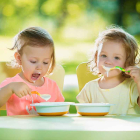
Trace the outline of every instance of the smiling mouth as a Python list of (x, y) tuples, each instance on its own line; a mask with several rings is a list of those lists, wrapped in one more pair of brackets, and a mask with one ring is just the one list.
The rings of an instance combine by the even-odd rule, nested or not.
[(39, 73), (34, 73), (33, 75), (32, 73), (31, 79), (35, 81), (36, 80), (40, 77), (41, 74)]

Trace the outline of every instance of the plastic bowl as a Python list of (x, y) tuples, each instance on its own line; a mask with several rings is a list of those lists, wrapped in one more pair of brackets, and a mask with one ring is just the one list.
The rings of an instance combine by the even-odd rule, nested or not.
[(68, 113), (70, 105), (71, 104), (73, 103), (69, 102), (40, 102), (42, 103), (37, 103), (31, 104), (31, 106), (35, 106), (38, 114), (42, 116), (58, 116), (63, 115), (67, 113)]
[(108, 114), (110, 109), (110, 105), (111, 106), (115, 104), (103, 103), (74, 103), (76, 104), (72, 104), (76, 106), (77, 112), (78, 113), (83, 116), (103, 116)]

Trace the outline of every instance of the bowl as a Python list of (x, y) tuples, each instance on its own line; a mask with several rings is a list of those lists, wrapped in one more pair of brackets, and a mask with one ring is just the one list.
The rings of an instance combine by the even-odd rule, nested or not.
[(71, 104), (73, 103), (70, 102), (43, 102), (39, 103), (30, 104), (31, 106), (35, 106), (38, 114), (42, 116), (58, 116), (63, 115), (67, 113), (68, 113), (70, 105)]
[(110, 109), (110, 105), (111, 106), (115, 104), (103, 103), (74, 103), (76, 104), (72, 104), (76, 106), (77, 112), (78, 113), (83, 116), (103, 116), (108, 114)]

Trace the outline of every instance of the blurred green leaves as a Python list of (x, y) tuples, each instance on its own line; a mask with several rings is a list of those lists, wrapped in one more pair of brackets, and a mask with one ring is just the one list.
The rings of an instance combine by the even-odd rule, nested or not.
[(45, 14), (51, 16), (58, 15), (56, 14), (60, 13), (61, 3), (62, 5), (62, 0), (52, 0), (54, 1), (50, 0), (48, 0), (44, 2), (41, 6), (41, 11)]
[[(127, 29), (134, 28), (132, 34), (140, 34), (140, 31), (137, 30), (140, 24), (140, 18), (139, 20), (140, 10), (140, 2), (136, 0), (122, 0), (124, 1), (118, 0), (80, 0), (82, 1), (76, 0), (0, 0), (0, 35), (12, 36), (16, 34), (21, 30), (30, 26), (40, 26), (46, 29), (50, 32), (52, 36), (59, 40), (69, 39), (80, 40), (84, 41), (87, 40), (95, 39), (99, 31), (103, 30), (107, 26), (111, 24), (117, 24)], [(134, 20), (136, 24), (135, 26), (133, 26)]]

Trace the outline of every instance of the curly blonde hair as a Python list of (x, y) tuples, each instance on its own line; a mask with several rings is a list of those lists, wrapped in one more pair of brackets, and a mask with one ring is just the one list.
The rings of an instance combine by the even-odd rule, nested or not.
[[(125, 67), (130, 66), (132, 66), (139, 65), (140, 61), (138, 57), (139, 57), (139, 50), (138, 45), (134, 37), (125, 31), (122, 28), (118, 27), (114, 27), (116, 26), (112, 27), (111, 27), (107, 29), (100, 33), (99, 34), (98, 38), (95, 41), (94, 51), (91, 59), (88, 63), (88, 65), (90, 69), (91, 72), (95, 75), (100, 75), (100, 74), (97, 67), (97, 61), (98, 47), (106, 41), (108, 40), (112, 41), (121, 42), (125, 49), (126, 53), (126, 58)], [(131, 77), (127, 75), (126, 75), (123, 71), (122, 75), (126, 77)]]
[[(11, 50), (15, 50), (21, 55), (23, 54), (23, 50), (24, 46), (28, 45), (33, 47), (36, 46), (41, 47), (39, 46), (44, 47), (50, 47), (52, 48), (51, 63), (47, 73), (48, 74), (52, 73), (53, 70), (55, 65), (55, 56), (54, 43), (52, 38), (48, 32), (40, 27), (29, 27), (22, 31), (17, 34), (14, 38), (14, 44), (12, 48), (9, 49)], [(13, 68), (20, 68), (19, 64), (17, 63), (15, 59), (13, 61), (12, 59), (10, 63), (8, 63), (8, 66), (11, 66)]]

